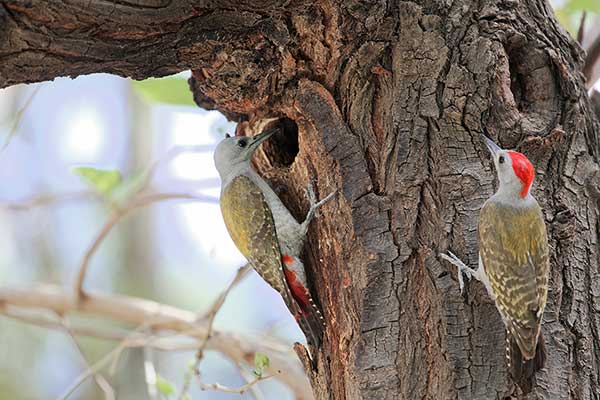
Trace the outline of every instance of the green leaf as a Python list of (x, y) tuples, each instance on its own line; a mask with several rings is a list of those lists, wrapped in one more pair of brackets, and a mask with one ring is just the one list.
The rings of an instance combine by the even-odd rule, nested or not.
[(154, 103), (164, 103), (178, 105), (183, 105), (196, 106), (193, 100), (192, 94), (188, 85), (187, 80), (170, 76), (169, 78), (162, 78), (158, 79), (152, 78), (141, 81), (132, 81), (132, 86), (135, 92), (147, 101)]
[(589, 26), (590, 22), (595, 20), (598, 12), (600, 12), (600, 1), (596, 0), (568, 0), (561, 3), (559, 7), (556, 6), (558, 2), (553, 2), (555, 7), (555, 13), (560, 23), (575, 37), (577, 34), (581, 21), (583, 11), (587, 11), (586, 26)]
[(123, 181), (111, 191), (110, 196), (113, 201), (118, 205), (124, 205), (127, 200), (128, 200), (143, 189), (146, 183), (148, 176), (149, 175), (145, 172), (141, 173), (138, 173), (131, 176)]
[(79, 176), (90, 185), (98, 192), (104, 195), (109, 195), (122, 181), (121, 173), (117, 170), (103, 170), (90, 167), (77, 167), (73, 169), (73, 173)]
[(191, 359), (190, 359), (187, 364), (187, 370), (193, 373), (194, 373), (196, 369), (197, 359), (195, 358)]
[(254, 374), (259, 377), (261, 377), (264, 373), (265, 369), (269, 367), (270, 363), (269, 357), (262, 353), (257, 353), (256, 352), (254, 361), (255, 367)]
[(157, 375), (156, 387), (159, 392), (165, 396), (169, 396), (175, 393), (175, 389), (173, 384), (161, 376)]
[(597, 0), (571, 0), (564, 4), (563, 8), (567, 10), (568, 12), (579, 11), (595, 12), (600, 11), (600, 2)]

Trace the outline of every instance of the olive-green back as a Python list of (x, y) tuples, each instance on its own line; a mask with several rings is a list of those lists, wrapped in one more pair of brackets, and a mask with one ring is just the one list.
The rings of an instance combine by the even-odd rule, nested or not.
[(273, 216), (261, 190), (248, 176), (240, 175), (232, 180), (221, 194), (220, 205), (225, 224), (230, 235), (239, 250), (248, 260), (263, 279), (285, 297), (287, 290), (282, 269), (282, 263)]
[(480, 254), (485, 271), (489, 279), (496, 303), (501, 314), (526, 359), (534, 356), (544, 307), (546, 303), (549, 266), (548, 244), (545, 224), (540, 207), (535, 203), (530, 207), (518, 208), (489, 200), (481, 210), (479, 221), (479, 236)]

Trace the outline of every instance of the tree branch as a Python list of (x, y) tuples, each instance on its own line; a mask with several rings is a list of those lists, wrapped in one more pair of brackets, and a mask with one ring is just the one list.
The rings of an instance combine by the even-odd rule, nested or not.
[(4, 142), (0, 148), (0, 154), (2, 154), (9, 145), (12, 139), (20, 126), (22, 120), (25, 113), (39, 90), (42, 86), (38, 84), (29, 95), (23, 106), (17, 111), (15, 115), (13, 124), (10, 130), (7, 134)]
[(584, 37), (585, 31), (585, 21), (586, 23), (587, 12), (584, 10), (581, 17), (579, 26), (576, 39), (579, 44), (583, 44)]
[[(139, 4), (133, 5), (118, 1), (103, 1), (99, 2), (79, 1), (69, 2), (52, 0), (32, 2), (12, 1), (0, 1), (0, 88), (22, 82), (32, 82), (51, 79), (59, 75), (77, 75), (103, 71), (139, 78), (166, 75), (187, 69), (185, 60), (177, 54), (183, 46), (182, 40), (178, 39), (178, 31), (183, 30), (199, 16), (191, 1), (157, 1), (153, 3), (164, 5), (157, 7)], [(156, 62), (151, 63), (147, 56)]]
[[(67, 400), (73, 392), (91, 376), (97, 374), (100, 369), (104, 368), (107, 364), (111, 363), (115, 364), (118, 360), (122, 352), (128, 345), (128, 338), (126, 338), (117, 345), (117, 346), (107, 354), (84, 371), (68, 386), (62, 394), (58, 396), (57, 400)], [(139, 326), (136, 330), (142, 329)]]
[(591, 23), (587, 24), (589, 26), (582, 38), (581, 44), (586, 53), (583, 66), (582, 71), (586, 79), (586, 89), (590, 89), (600, 77), (600, 67), (597, 66), (598, 59), (600, 58), (600, 17), (597, 15)]
[(588, 48), (583, 68), (583, 73), (586, 79), (586, 88), (589, 89), (596, 83), (597, 77), (594, 73), (594, 67), (596, 63), (600, 57), (600, 34), (598, 34)]
[[(69, 321), (65, 317), (60, 317), (61, 324), (63, 327), (65, 332), (69, 337), (80, 356), (86, 367), (86, 371), (91, 369), (89, 366), (88, 361), (82, 348), (70, 327)], [(97, 370), (93, 372), (94, 379), (99, 388), (101, 389), (105, 396), (105, 400), (115, 400), (115, 395), (114, 390), (108, 381)]]
[[(259, 11), (252, 2), (236, 1), (197, 4), (194, 0), (159, 0), (130, 3), (122, 1), (83, 1), (41, 0), (34, 2), (3, 0), (0, 4), (0, 88), (16, 84), (48, 80), (60, 76), (75, 76), (97, 72), (106, 72), (136, 79), (173, 74), (184, 70), (211, 67), (219, 54), (213, 47), (217, 42), (231, 48), (243, 48), (249, 42), (265, 57), (264, 48), (280, 46), (287, 43), (289, 34), (281, 21), (290, 8), (289, 1), (263, 1)], [(303, 7), (305, 2), (296, 1), (293, 7)], [(271, 70), (275, 63), (269, 62), (265, 71)]]
[(135, 210), (145, 207), (154, 203), (166, 200), (184, 200), (210, 202), (216, 201), (214, 197), (200, 194), (172, 193), (158, 193), (139, 197), (134, 199), (123, 209), (115, 209), (103, 226), (86, 251), (80, 266), (78, 272), (74, 287), (78, 298), (84, 297), (83, 284), (92, 257), (104, 240), (119, 221)]
[(207, 384), (200, 382), (199, 383), (202, 390), (211, 390), (242, 394), (253, 387), (256, 384), (261, 381), (271, 378), (276, 375), (269, 375), (267, 376), (261, 376), (257, 377), (249, 382), (237, 388), (233, 388), (221, 385), (220, 383)]
[(123, 208), (114, 207), (110, 216), (90, 245), (85, 253), (79, 269), (75, 284), (75, 290), (78, 299), (84, 296), (83, 283), (92, 257), (104, 240), (119, 221), (135, 210), (160, 201), (177, 199), (218, 202), (218, 199), (206, 195), (192, 194), (166, 194), (160, 193), (147, 195), (143, 195), (144, 190), (150, 186), (153, 177), (158, 169), (161, 165), (169, 162), (177, 156), (187, 152), (204, 152), (210, 149), (206, 146), (176, 146), (168, 151), (164, 157), (152, 163), (148, 168), (144, 175), (144, 180), (135, 196), (127, 201), (127, 204)]
[[(73, 326), (71, 329), (74, 334), (99, 337), (109, 340), (125, 340), (127, 347), (140, 347), (151, 346), (160, 350), (171, 351), (197, 349), (199, 342), (207, 333), (207, 322), (199, 319), (195, 313), (148, 300), (127, 296), (90, 291), (78, 302), (74, 293), (59, 286), (42, 284), (33, 286), (11, 287), (0, 288), (0, 312), (4, 315), (48, 328), (63, 329), (60, 323), (51, 321), (48, 317), (34, 317), (30, 314), (23, 316), (17, 310), (38, 310), (47, 311), (61, 315), (76, 313), (105, 318), (137, 326), (144, 326), (153, 332), (172, 333), (195, 339), (191, 342), (174, 342), (173, 337), (155, 336), (147, 336), (140, 332), (126, 334), (119, 332), (98, 330)], [(310, 385), (298, 360), (294, 357), (290, 346), (275, 338), (258, 335), (252, 336), (241, 335), (214, 330), (206, 345), (206, 349), (217, 351), (233, 360), (252, 364), (255, 352), (267, 353), (271, 361), (270, 375), (282, 370), (278, 378), (296, 394), (298, 399), (313, 399)]]
[[(244, 278), (251, 267), (248, 264), (238, 270), (234, 278), (225, 291), (221, 293), (210, 309), (206, 316), (207, 322), (206, 334), (202, 338), (197, 350), (194, 365), (192, 371), (194, 375), (199, 376), (199, 370), (198, 372), (199, 365), (203, 358), (205, 349), (210, 338), (213, 332), (214, 321), (218, 313), (232, 289)], [(189, 375), (184, 379), (184, 383), (178, 399), (183, 400), (187, 394), (191, 383), (192, 375)]]
[(42, 207), (61, 202), (89, 200), (100, 200), (102, 199), (100, 195), (91, 191), (84, 191), (80, 192), (76, 192), (57, 195), (51, 194), (38, 195), (27, 198), (17, 202), (7, 201), (0, 201), (0, 207), (12, 211), (28, 211), (35, 208)]
[(321, 27), (325, 16), (312, 12), (319, 8), (311, 1), (268, 0), (257, 3), (238, 0), (223, 2), (198, 2), (191, 0), (148, 0), (141, 2), (106, 0), (101, 2), (80, 0), (40, 0), (33, 2), (10, 0), (0, 0), (0, 88), (22, 83), (45, 81), (60, 76), (76, 76), (101, 72), (137, 79), (170, 75), (185, 70), (192, 70), (194, 78), (190, 80), (195, 102), (207, 109), (218, 109), (233, 119), (264, 107), (276, 81), (277, 92), (296, 79), (299, 71), (305, 77), (312, 76), (311, 69), (332, 84), (335, 80), (337, 50), (329, 57), (318, 56), (313, 60), (297, 59), (290, 45), (301, 40), (290, 17), (294, 15), (318, 20)]

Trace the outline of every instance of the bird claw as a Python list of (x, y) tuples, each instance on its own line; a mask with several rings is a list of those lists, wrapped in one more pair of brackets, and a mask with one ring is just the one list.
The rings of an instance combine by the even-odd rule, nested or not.
[(472, 279), (473, 271), (460, 260), (456, 255), (449, 251), (448, 250), (448, 254), (439, 254), (445, 260), (456, 266), (458, 269), (457, 274), (458, 272), (458, 280), (460, 292), (462, 295), (464, 287), (463, 272), (467, 279), (468, 280)]
[(320, 201), (315, 205), (320, 206), (324, 204), (333, 198), (336, 193), (337, 193), (337, 189), (333, 191)]
[(311, 209), (316, 203), (316, 197), (314, 192), (313, 185), (312, 183), (309, 183), (306, 190), (307, 192), (307, 196), (309, 200), (310, 205)]
[(316, 200), (316, 197), (314, 191), (313, 184), (309, 183), (307, 187), (307, 194), (309, 201), (310, 205), (310, 209), (314, 212), (316, 212), (318, 208), (319, 208), (331, 199), (337, 192), (337, 190), (335, 190), (328, 195), (326, 197), (319, 201)]

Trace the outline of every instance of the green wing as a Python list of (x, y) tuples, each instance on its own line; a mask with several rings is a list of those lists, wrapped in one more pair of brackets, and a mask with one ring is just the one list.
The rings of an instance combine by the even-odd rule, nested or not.
[(285, 283), (281, 258), (273, 216), (261, 190), (250, 178), (242, 175), (232, 180), (224, 190), (220, 199), (220, 205), (225, 224), (230, 235), (239, 250), (248, 260), (263, 279), (276, 290), (284, 296), (289, 292)]
[(515, 339), (524, 357), (528, 360), (534, 356), (544, 308), (546, 303), (549, 266), (548, 244), (545, 224), (541, 210), (538, 206), (520, 209), (488, 201), (481, 210), (479, 221), (479, 234), (480, 256), (494, 296), (496, 304), (510, 332)]

